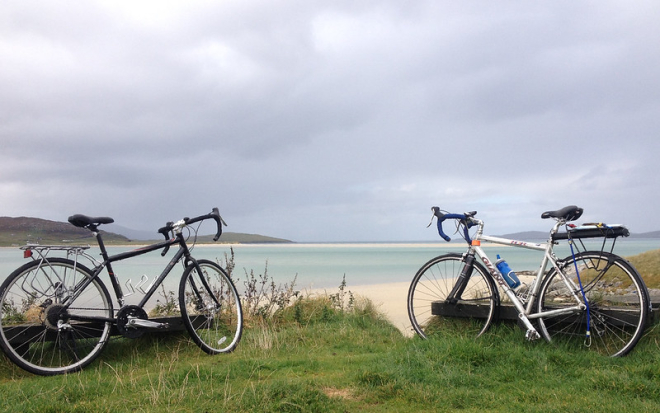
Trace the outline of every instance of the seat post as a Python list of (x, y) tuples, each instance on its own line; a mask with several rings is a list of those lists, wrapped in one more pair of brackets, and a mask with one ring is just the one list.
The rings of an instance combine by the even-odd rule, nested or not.
[(108, 261), (108, 256), (106, 248), (102, 239), (102, 237), (100, 232), (94, 225), (94, 229), (90, 228), (92, 231), (93, 236), (95, 237), (99, 246), (104, 261)]

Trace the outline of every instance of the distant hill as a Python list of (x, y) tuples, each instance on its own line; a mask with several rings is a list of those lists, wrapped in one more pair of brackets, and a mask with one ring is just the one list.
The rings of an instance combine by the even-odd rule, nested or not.
[[(97, 244), (89, 230), (76, 227), (67, 222), (60, 222), (28, 217), (0, 217), (0, 246), (19, 246), (28, 243), (38, 243), (44, 245), (51, 244), (92, 245)], [(225, 243), (284, 243), (292, 241), (282, 239), (252, 234), (225, 232), (218, 242)], [(101, 230), (104, 242), (110, 245), (134, 243), (144, 243), (149, 241), (144, 239), (134, 240), (124, 235)], [(202, 243), (211, 243), (213, 235), (199, 236), (197, 242)], [(159, 241), (158, 234), (154, 234), (152, 241)], [(114, 227), (113, 230), (125, 230), (120, 227)]]
[(537, 231), (526, 231), (524, 232), (520, 232), (501, 235), (499, 237), (510, 239), (519, 240), (523, 240), (528, 241), (535, 240), (533, 241), (542, 240), (547, 241), (549, 232)]
[(637, 234), (631, 234), (631, 237), (640, 238), (645, 238), (660, 239), (660, 231), (651, 231), (653, 232), (649, 232)]
[[(254, 234), (250, 234), (229, 232), (223, 232), (222, 237), (216, 242), (221, 243), (239, 243), (243, 244), (252, 243), (291, 243), (292, 241), (284, 239)], [(198, 237), (198, 242), (207, 243), (213, 243), (212, 239), (214, 235), (207, 235)]]
[[(547, 240), (549, 232), (535, 231), (527, 231), (525, 232), (520, 232), (502, 235), (500, 237), (511, 239), (523, 240), (528, 241)], [(631, 233), (629, 238), (641, 238), (656, 239), (660, 239), (660, 231), (649, 232), (636, 234)]]
[[(83, 228), (78, 228), (68, 223), (46, 220), (37, 218), (25, 217), (11, 218), (13, 217), (0, 217), (0, 246), (25, 245), (26, 243), (53, 244), (92, 244), (96, 242), (90, 231)], [(126, 243), (131, 241), (127, 238), (117, 234), (101, 231), (105, 241), (109, 244)]]
[[(230, 232), (225, 231), (217, 242), (220, 243), (289, 243), (293, 241), (284, 239), (254, 234), (250, 234)], [(159, 241), (164, 238), (155, 231), (138, 231), (123, 227), (113, 223), (105, 226), (104, 227), (110, 231), (124, 236), (134, 242), (147, 242)], [(207, 235), (199, 236), (197, 242), (206, 243), (214, 243), (212, 239), (213, 235)]]

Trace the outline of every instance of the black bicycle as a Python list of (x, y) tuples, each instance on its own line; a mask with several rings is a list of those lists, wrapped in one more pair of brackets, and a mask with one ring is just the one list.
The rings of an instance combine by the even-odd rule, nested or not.
[[(213, 261), (192, 258), (191, 251), (183, 231), (187, 228), (197, 233), (202, 221), (212, 219), (217, 223), (217, 232), (213, 239), (217, 241), (221, 235), (224, 222), (216, 207), (211, 213), (194, 218), (185, 218), (175, 223), (169, 222), (158, 231), (166, 240), (142, 248), (109, 256), (98, 227), (115, 221), (110, 217), (69, 216), (69, 222), (77, 227), (89, 229), (97, 240), (103, 261), (99, 262), (84, 251), (90, 247), (30, 245), (23, 247), (25, 257), (33, 260), (14, 271), (0, 287), (0, 345), (7, 356), (21, 368), (38, 375), (53, 375), (78, 371), (91, 363), (102, 352), (114, 329), (124, 337), (135, 338), (149, 330), (168, 328), (168, 323), (154, 319), (150, 320), (144, 306), (177, 263), (182, 262), (184, 269), (179, 286), (179, 309), (184, 325), (194, 341), (201, 349), (210, 354), (230, 352), (235, 349), (241, 337), (243, 318), (239, 295), (232, 281), (223, 268)], [(138, 305), (125, 305), (125, 299), (131, 292), (124, 294), (111, 264), (161, 249), (163, 257), (172, 245), (179, 245), (178, 250), (162, 272), (146, 289), (141, 288), (148, 280), (143, 279), (138, 287), (144, 296)], [(107, 270), (119, 309), (113, 309), (113, 301), (100, 276), (103, 269)], [(85, 257), (95, 264), (91, 270), (79, 262), (79, 257)], [(66, 252), (66, 258), (48, 256), (53, 251)], [(129, 289), (135, 289), (127, 283)]]

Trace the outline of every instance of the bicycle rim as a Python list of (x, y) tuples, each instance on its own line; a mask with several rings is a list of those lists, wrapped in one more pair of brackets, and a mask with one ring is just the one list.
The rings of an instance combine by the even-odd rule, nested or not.
[(92, 277), (89, 270), (71, 260), (52, 258), (41, 266), (38, 262), (28, 263), (15, 271), (9, 276), (0, 289), (0, 345), (8, 357), (20, 367), (35, 374), (46, 375), (60, 374), (79, 370), (93, 361), (107, 343), (112, 325), (109, 321), (84, 321), (79, 318), (94, 317), (112, 318), (113, 314), (112, 302), (106, 288), (100, 280), (94, 280), (65, 311), (61, 306), (72, 296), (82, 281)]
[(197, 262), (201, 270), (201, 275), (193, 264), (188, 266), (182, 278), (179, 291), (180, 308), (185, 326), (195, 343), (199, 345), (201, 349), (210, 354), (229, 352), (235, 349), (241, 337), (243, 320), (239, 295), (233, 283), (222, 268), (212, 261), (201, 260)]
[(484, 333), (488, 328), (495, 316), (496, 309), (499, 304), (499, 296), (495, 287), (482, 265), (475, 262), (473, 272), (460, 300), (455, 303), (450, 303), (446, 300), (465, 265), (461, 254), (450, 254), (437, 257), (423, 265), (412, 280), (408, 295), (408, 314), (413, 328), (418, 335), (424, 338), (445, 333), (463, 335), (469, 337), (477, 337)]
[[(603, 252), (583, 252), (576, 255), (574, 264), (572, 257), (565, 259), (561, 269), (569, 281), (570, 289), (556, 270), (552, 270), (544, 281), (539, 298), (538, 312), (564, 308), (576, 305), (573, 293), (583, 302), (576, 272), (576, 262), (580, 278), (589, 307), (589, 312), (585, 310), (553, 317), (544, 317), (539, 319), (540, 332), (546, 340), (570, 346), (585, 347), (606, 356), (623, 356), (632, 350), (643, 334), (648, 314), (648, 293), (642, 279), (634, 268), (623, 259), (615, 255)], [(590, 327), (590, 337), (585, 336), (588, 323)], [(587, 323), (587, 313), (590, 317)]]

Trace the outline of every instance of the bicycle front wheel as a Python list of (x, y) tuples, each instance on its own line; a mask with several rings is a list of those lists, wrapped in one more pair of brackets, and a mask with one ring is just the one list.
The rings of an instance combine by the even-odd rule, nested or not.
[(200, 271), (194, 263), (187, 267), (180, 282), (179, 295), (180, 308), (184, 324), (195, 343), (203, 350), (209, 354), (231, 352), (237, 346), (242, 334), (243, 319), (240, 298), (233, 283), (226, 273), (218, 264), (208, 260), (197, 261)]
[[(52, 375), (72, 372), (82, 369), (96, 358), (108, 341), (111, 329), (113, 313), (112, 301), (106, 288), (97, 277), (83, 291), (79, 291), (83, 283), (92, 278), (91, 271), (71, 260), (59, 258), (51, 258), (46, 261), (34, 261), (26, 264), (14, 271), (4, 282), (0, 288), (0, 345), (7, 356), (20, 367), (30, 372), (41, 375)], [(79, 293), (73, 303), (70, 298)]]
[(499, 304), (499, 295), (497, 289), (485, 269), (480, 263), (474, 262), (473, 271), (465, 289), (456, 302), (449, 302), (447, 299), (464, 267), (465, 263), (462, 254), (447, 254), (433, 259), (423, 265), (414, 277), (409, 289), (407, 303), (408, 313), (412, 326), (418, 335), (424, 338), (446, 331), (452, 334), (465, 334), (472, 337), (477, 337), (484, 333), (488, 328), (495, 315), (496, 309)]
[[(643, 334), (649, 310), (649, 301), (648, 290), (635, 268), (622, 258), (611, 253), (596, 251), (587, 251), (575, 255), (575, 263), (571, 255), (561, 262), (560, 268), (566, 279), (553, 267), (544, 280), (538, 300), (538, 312), (566, 309), (584, 302), (580, 285), (581, 281), (589, 312), (587, 309), (539, 318), (540, 332), (547, 341), (560, 342), (590, 349), (607, 356), (623, 356), (632, 350)], [(589, 325), (590, 335), (585, 336)]]

